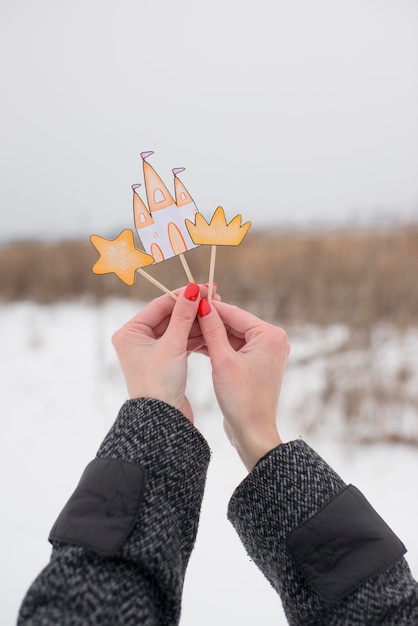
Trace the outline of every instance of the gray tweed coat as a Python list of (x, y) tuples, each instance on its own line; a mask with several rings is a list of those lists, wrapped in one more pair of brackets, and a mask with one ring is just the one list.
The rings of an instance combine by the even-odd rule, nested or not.
[[(210, 453), (207, 443), (195, 427), (174, 408), (151, 398), (126, 401), (92, 463), (86, 469), (75, 491), (51, 530), (50, 538), (53, 548), (50, 562), (30, 587), (20, 609), (18, 624), (51, 626), (84, 625), (135, 626), (175, 625), (179, 622), (184, 575), (195, 540)], [(299, 440), (278, 447), (265, 456), (237, 488), (230, 501), (228, 515), (250, 556), (280, 595), (290, 625), (355, 625), (382, 624), (395, 626), (418, 624), (418, 588), (404, 559), (404, 547), (356, 488), (347, 485), (308, 445)]]

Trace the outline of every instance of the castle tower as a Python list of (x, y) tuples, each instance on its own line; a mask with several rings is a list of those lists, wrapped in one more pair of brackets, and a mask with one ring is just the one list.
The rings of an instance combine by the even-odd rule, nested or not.
[(159, 244), (159, 234), (156, 228), (155, 222), (142, 199), (139, 195), (138, 190), (141, 185), (140, 184), (132, 185), (133, 192), (133, 201), (134, 223), (143, 247), (145, 251), (153, 256), (156, 263), (164, 260), (164, 255)]
[(162, 180), (157, 173), (145, 159), (149, 156), (153, 154), (153, 152), (144, 152), (140, 154), (143, 159), (143, 168), (146, 191), (147, 199), (150, 212), (154, 213), (160, 210), (169, 208), (176, 205), (172, 196)]
[[(194, 223), (198, 210), (192, 198), (182, 182), (177, 175), (185, 170), (185, 168), (174, 168), (172, 171), (174, 175), (175, 196), (179, 214), (183, 224), (187, 218)], [(197, 247), (193, 242), (186, 228), (187, 235), (186, 240), (189, 249)]]
[(133, 184), (132, 188), (134, 192), (133, 201), (134, 221), (136, 229), (141, 229), (154, 224), (154, 221), (148, 209), (137, 191), (141, 185), (139, 184)]

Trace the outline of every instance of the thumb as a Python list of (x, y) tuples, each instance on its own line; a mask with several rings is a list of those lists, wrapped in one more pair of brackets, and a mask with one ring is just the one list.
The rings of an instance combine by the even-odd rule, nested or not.
[(168, 342), (174, 352), (186, 352), (190, 331), (197, 315), (200, 298), (200, 289), (198, 285), (194, 283), (190, 283), (178, 296), (178, 298), (174, 306), (168, 326), (163, 336)]
[(216, 308), (205, 299), (200, 300), (198, 316), (200, 326), (212, 363), (216, 362), (221, 357), (231, 350), (225, 326)]

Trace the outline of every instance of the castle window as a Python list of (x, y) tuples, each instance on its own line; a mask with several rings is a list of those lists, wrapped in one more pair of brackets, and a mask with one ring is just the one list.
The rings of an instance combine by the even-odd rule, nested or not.
[(153, 233), (154, 238), (157, 239), (158, 237), (158, 233), (159, 232), (155, 231)]
[(163, 202), (165, 199), (164, 195), (160, 189), (155, 189), (154, 194), (154, 202), (157, 203)]
[(145, 223), (146, 221), (145, 215), (142, 213), (140, 213), (139, 218), (140, 223)]
[(186, 200), (187, 198), (186, 194), (183, 192), (181, 192), (180, 196), (181, 200)]
[(195, 209), (193, 209), (193, 215), (195, 215), (199, 212), (198, 211), (195, 207)]

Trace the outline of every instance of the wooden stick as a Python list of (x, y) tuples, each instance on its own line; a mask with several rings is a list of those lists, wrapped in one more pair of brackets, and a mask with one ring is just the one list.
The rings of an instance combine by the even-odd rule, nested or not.
[(216, 249), (216, 245), (212, 245), (211, 249), (210, 266), (209, 271), (208, 294), (208, 301), (211, 302), (213, 293), (214, 269), (215, 271)]
[(186, 274), (189, 281), (189, 282), (193, 283), (195, 282), (192, 274), (188, 264), (183, 254), (184, 253), (181, 253), (178, 255), (180, 259)]
[(172, 297), (175, 301), (177, 300), (177, 296), (171, 291), (167, 288), (161, 283), (141, 268), (137, 268), (137, 272), (139, 273), (156, 286), (161, 290)]

